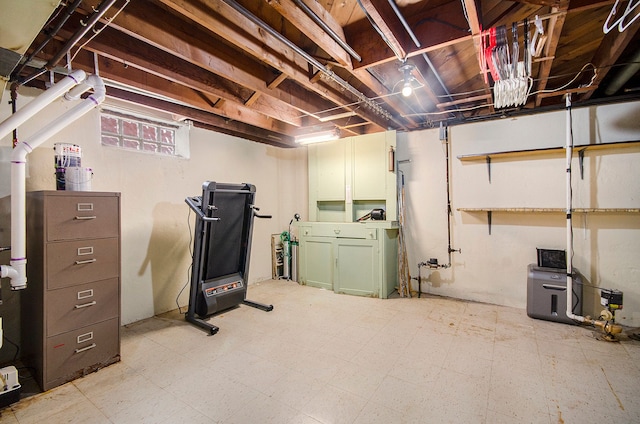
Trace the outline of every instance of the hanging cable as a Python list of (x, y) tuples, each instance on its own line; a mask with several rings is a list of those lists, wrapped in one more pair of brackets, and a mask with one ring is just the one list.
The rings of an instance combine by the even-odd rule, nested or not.
[(191, 228), (191, 208), (189, 208), (187, 219), (187, 223), (189, 231), (189, 245), (188, 243), (189, 254), (191, 261), (187, 271), (187, 280), (183, 286), (178, 293), (175, 300), (178, 310), (180, 314), (187, 314), (181, 311), (181, 307), (179, 303), (179, 298), (190, 281), (191, 279), (191, 273), (193, 265), (193, 238), (192, 236), (193, 232)]

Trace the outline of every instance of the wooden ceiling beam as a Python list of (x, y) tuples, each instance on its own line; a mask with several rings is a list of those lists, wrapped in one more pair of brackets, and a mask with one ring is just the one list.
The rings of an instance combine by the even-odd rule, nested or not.
[[(266, 86), (270, 89), (274, 88), (281, 84), (287, 77), (286, 74), (282, 73), (279, 75), (270, 83)], [(257, 100), (260, 97), (261, 93), (256, 91), (251, 96), (245, 103), (245, 106), (252, 106)]]
[[(563, 27), (566, 19), (566, 13), (561, 13), (567, 11), (569, 2), (565, 0), (561, 6), (552, 8), (552, 16), (549, 21), (547, 32), (548, 36), (548, 40), (545, 46), (543, 54), (546, 57), (555, 57)], [(542, 62), (539, 68), (537, 77), (538, 81), (536, 91), (541, 94), (545, 89), (550, 76), (553, 63), (553, 60), (547, 60)], [(538, 95), (535, 98), (535, 107), (540, 106), (544, 96)]]
[[(345, 90), (322, 81), (315, 84), (309, 81), (307, 70), (307, 61), (275, 37), (265, 31), (252, 21), (222, 1), (204, 4), (200, 2), (193, 2), (186, 0), (158, 0), (166, 6), (194, 21), (226, 40), (232, 45), (244, 51), (252, 57), (258, 58), (278, 70), (285, 73), (303, 87), (330, 101), (335, 105), (347, 105), (353, 103), (353, 97), (346, 94)], [(369, 121), (381, 129), (387, 129), (392, 123), (365, 107), (358, 105), (350, 108), (364, 119)]]
[(271, 6), (323, 50), (338, 62), (342, 66), (348, 68), (352, 68), (351, 58), (348, 52), (341, 47), (336, 41), (298, 6), (291, 0), (267, 0), (267, 3)]
[[(260, 64), (234, 52), (222, 43), (215, 43), (215, 50), (212, 50), (212, 43), (206, 43), (207, 35), (190, 27), (185, 28), (185, 24), (169, 14), (157, 8), (146, 7), (138, 3), (127, 7), (112, 24), (113, 29), (117, 29), (164, 52), (162, 59), (154, 60), (162, 64), (148, 70), (157, 73), (172, 73), (172, 69), (182, 70), (186, 64), (174, 64), (170, 54), (180, 59), (249, 89), (240, 103), (244, 103), (252, 91), (257, 91), (270, 97), (274, 105), (272, 113), (277, 111), (279, 115), (274, 117), (300, 127), (300, 105), (315, 110), (319, 105), (306, 103), (293, 106), (290, 101), (291, 97), (285, 95), (287, 101), (280, 100), (282, 93), (278, 90), (267, 88), (265, 81), (272, 78), (273, 71), (265, 68)], [(149, 50), (142, 44), (136, 44), (125, 51), (137, 54), (137, 50)], [(237, 103), (238, 99), (214, 93)], [(207, 92), (206, 87), (197, 87)], [(267, 110), (261, 111), (268, 114)]]
[[(231, 120), (236, 120), (258, 128), (264, 128), (272, 132), (288, 135), (296, 133), (295, 127), (262, 114), (254, 110), (229, 101), (215, 102), (215, 106), (211, 106), (212, 102), (204, 99), (199, 92), (179, 84), (148, 73), (126, 64), (109, 58), (98, 56), (98, 67), (99, 75), (106, 79), (128, 86), (153, 93), (159, 96), (175, 99), (176, 103), (182, 103), (192, 108), (219, 115)], [(95, 72), (93, 54), (87, 51), (79, 53), (73, 65), (88, 72)], [(143, 98), (150, 101), (154, 98), (148, 96)], [(189, 118), (197, 120), (194, 116)]]
[(190, 117), (195, 120), (194, 126), (229, 135), (278, 147), (297, 147), (294, 137), (276, 133), (238, 121), (232, 120), (216, 114), (158, 99), (149, 98), (139, 94), (111, 87), (107, 87), (107, 95), (116, 98), (139, 104), (144, 104), (150, 107), (178, 115)]
[(395, 13), (389, 4), (387, 0), (359, 0), (367, 15), (377, 27), (381, 34), (382, 40), (387, 44), (398, 60), (402, 61), (406, 60), (409, 43), (399, 38), (406, 34), (408, 39), (408, 35), (395, 15)]
[[(491, 105), (492, 103), (492, 93), (491, 88), (486, 77), (487, 69), (481, 69), (481, 57), (486, 53), (481, 49), (483, 49), (481, 37), (483, 29), (480, 15), (476, 5), (475, 0), (463, 0), (465, 9), (467, 12), (469, 26), (472, 33), (474, 49), (476, 53), (478, 68), (482, 76), (484, 94), (476, 97), (484, 97), (487, 103)], [(492, 113), (494, 110), (493, 106), (490, 106)]]
[[(191, 66), (187, 63), (177, 64), (178, 59), (172, 57), (166, 53), (149, 46), (128, 43), (120, 36), (110, 36), (109, 30), (105, 30), (100, 38), (93, 41), (85, 49), (103, 56), (156, 76), (211, 95), (225, 99), (234, 104), (242, 105), (244, 101), (244, 91), (248, 91), (198, 67)], [(298, 127), (302, 125), (299, 112), (287, 107), (280, 109), (277, 105), (284, 102), (262, 102), (254, 102), (252, 109), (262, 114)]]
[[(423, 8), (417, 13), (406, 13), (403, 9), (403, 15), (422, 46), (418, 48), (412, 43), (403, 43), (406, 57), (412, 57), (467, 40), (471, 37), (468, 32), (468, 27), (463, 15), (461, 7), (459, 2), (447, 2), (441, 6), (432, 8)], [(367, 19), (365, 19), (344, 28), (348, 43), (362, 56), (362, 62), (354, 62), (354, 69), (367, 68), (399, 60), (387, 46), (372, 26)], [(400, 37), (409, 37), (403, 27)]]

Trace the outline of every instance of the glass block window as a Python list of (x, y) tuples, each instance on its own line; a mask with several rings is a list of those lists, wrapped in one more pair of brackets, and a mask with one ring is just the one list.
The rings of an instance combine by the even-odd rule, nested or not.
[(178, 146), (180, 139), (184, 137), (185, 129), (188, 125), (180, 123), (172, 124), (143, 118), (109, 110), (101, 110), (101, 141), (103, 145), (167, 156), (179, 156), (183, 157), (186, 155), (177, 153), (184, 150)]

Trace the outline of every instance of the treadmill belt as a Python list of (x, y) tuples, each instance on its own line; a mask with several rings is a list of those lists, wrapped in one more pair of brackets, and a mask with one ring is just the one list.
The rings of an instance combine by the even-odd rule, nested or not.
[(211, 203), (219, 208), (211, 215), (221, 219), (211, 223), (207, 247), (206, 260), (203, 279), (205, 281), (236, 273), (243, 273), (243, 266), (246, 256), (246, 245), (245, 227), (245, 211), (247, 207), (247, 193), (230, 193), (218, 191), (211, 196), (215, 197)]

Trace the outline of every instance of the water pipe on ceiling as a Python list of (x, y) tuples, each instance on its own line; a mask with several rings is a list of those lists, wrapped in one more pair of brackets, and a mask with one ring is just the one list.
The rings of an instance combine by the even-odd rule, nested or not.
[(344, 50), (354, 58), (360, 62), (362, 60), (359, 54), (349, 45), (334, 31), (312, 10), (301, 0), (294, 0), (295, 3), (317, 24)]
[(4, 137), (15, 128), (29, 119), (61, 96), (68, 101), (78, 100), (82, 94), (92, 88), (93, 93), (74, 107), (53, 120), (26, 140), (18, 143), (12, 151), (11, 162), (11, 254), (10, 265), (0, 265), (0, 278), (11, 278), (11, 290), (18, 290), (26, 288), (27, 281), (26, 266), (26, 158), (29, 153), (62, 129), (88, 112), (104, 100), (106, 92), (104, 84), (101, 78), (95, 75), (87, 75), (83, 70), (76, 70), (44, 92), (0, 124), (0, 138)]
[[(20, 73), (35, 56), (52, 40), (67, 21), (73, 14), (74, 12), (83, 0), (76, 0), (67, 6), (67, 9), (64, 15), (56, 25), (52, 29), (47, 31), (47, 36), (29, 55), (23, 62), (13, 73), (13, 80), (17, 80)], [(45, 28), (49, 25), (47, 24)]]
[[(416, 46), (420, 49), (421, 45), (415, 34), (408, 24), (406, 20), (396, 4), (394, 0), (388, 0), (388, 2), (392, 8), (397, 17), (400, 21), (407, 32)], [(451, 101), (455, 101), (445, 85), (435, 67), (431, 61), (428, 57), (426, 53), (422, 53), (422, 56), (425, 61), (444, 90), (446, 94)]]
[(26, 78), (20, 80), (20, 84), (24, 84), (36, 78), (44, 73), (49, 69), (53, 69), (64, 56), (89, 32), (109, 9), (118, 0), (105, 0), (96, 8), (86, 22), (81, 21), (82, 26), (66, 43), (55, 56), (51, 58), (43, 68), (37, 70)]
[(306, 60), (308, 64), (312, 65), (346, 90), (355, 95), (358, 100), (363, 103), (376, 113), (404, 128), (404, 125), (395, 118), (377, 103), (358, 90), (334, 72), (325, 66), (312, 56), (278, 32), (248, 10), (234, 0), (224, 0), (222, 1), (248, 19), (301, 56)]

